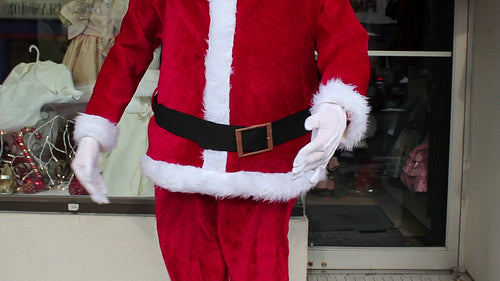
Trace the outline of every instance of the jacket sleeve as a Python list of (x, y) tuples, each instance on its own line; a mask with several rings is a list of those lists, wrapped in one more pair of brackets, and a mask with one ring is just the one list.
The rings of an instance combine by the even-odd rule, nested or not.
[(91, 98), (84, 114), (79, 115), (76, 120), (74, 136), (76, 141), (85, 136), (90, 136), (97, 139), (104, 151), (110, 151), (116, 144), (118, 132), (116, 124), (120, 119), (127, 105), (131, 100), (138, 85), (153, 58), (153, 52), (161, 44), (162, 8), (157, 4), (165, 1), (137, 0), (131, 0), (126, 14), (122, 23), (120, 32), (117, 36), (114, 45), (111, 49), (101, 69)]
[(314, 97), (312, 111), (320, 104), (326, 102), (339, 104), (347, 112), (348, 124), (339, 148), (350, 150), (361, 140), (366, 130), (369, 109), (368, 102), (365, 98), (370, 76), (370, 64), (367, 51), (368, 41), (368, 35), (357, 19), (348, 0), (322, 0), (319, 8), (315, 36), (318, 59), (317, 63), (321, 78), (318, 92)]

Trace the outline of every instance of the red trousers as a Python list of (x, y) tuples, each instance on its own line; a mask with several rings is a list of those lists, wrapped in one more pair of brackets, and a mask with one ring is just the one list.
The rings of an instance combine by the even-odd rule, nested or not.
[(156, 187), (156, 208), (157, 228), (160, 246), (166, 266), (172, 281), (288, 281), (288, 228), (291, 212), (296, 200), (282, 203), (272, 203), (238, 198), (218, 200), (211, 196), (171, 192), (165, 189)]

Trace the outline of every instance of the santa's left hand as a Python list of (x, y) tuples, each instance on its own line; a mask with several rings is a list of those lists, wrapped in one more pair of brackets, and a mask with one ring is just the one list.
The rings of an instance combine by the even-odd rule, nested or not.
[(313, 176), (308, 180), (314, 185), (326, 177), (326, 165), (339, 145), (346, 127), (346, 113), (342, 107), (336, 104), (330, 103), (322, 103), (312, 110), (311, 116), (307, 118), (304, 125), (307, 130), (312, 130), (311, 142), (302, 148), (298, 153), (293, 163), (292, 178), (294, 180), (302, 176), (308, 172), (314, 170)]

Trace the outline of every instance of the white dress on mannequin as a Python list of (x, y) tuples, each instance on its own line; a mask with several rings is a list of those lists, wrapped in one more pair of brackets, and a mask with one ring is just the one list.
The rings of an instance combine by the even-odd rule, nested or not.
[(147, 131), (149, 120), (153, 113), (151, 107), (151, 96), (157, 86), (159, 75), (159, 48), (155, 53), (155, 58), (140, 83), (138, 88), (118, 124), (120, 131), (116, 148), (108, 155), (101, 157), (100, 166), (104, 178), (108, 186), (109, 196), (154, 196), (154, 187), (150, 180), (142, 175), (140, 161), (141, 157), (145, 154), (148, 146)]

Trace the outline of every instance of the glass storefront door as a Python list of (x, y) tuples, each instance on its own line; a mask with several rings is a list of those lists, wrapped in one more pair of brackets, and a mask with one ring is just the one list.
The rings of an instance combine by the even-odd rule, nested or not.
[(328, 180), (321, 183), (305, 196), (305, 211), (309, 221), (309, 269), (381, 268), (402, 269), (448, 269), (456, 265), (458, 246), (458, 230), (460, 211), (460, 191), (463, 120), (464, 103), (459, 99), (466, 80), (459, 74), (464, 72), (465, 42), (460, 32), (466, 33), (467, 1), (361, 0), (350, 0), (353, 8), (370, 36), (369, 46), (372, 69), (372, 77), (368, 93), (371, 109), (367, 134), (361, 145), (352, 151), (338, 151), (328, 164)]

